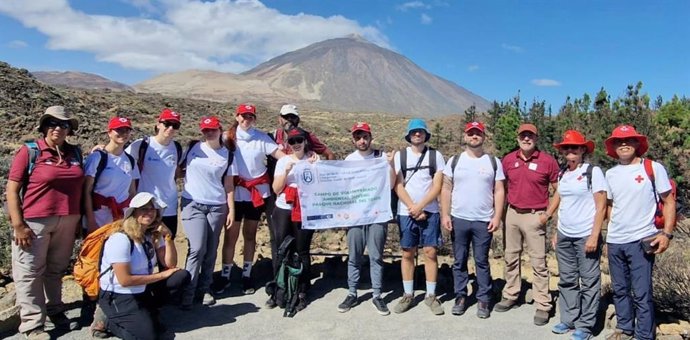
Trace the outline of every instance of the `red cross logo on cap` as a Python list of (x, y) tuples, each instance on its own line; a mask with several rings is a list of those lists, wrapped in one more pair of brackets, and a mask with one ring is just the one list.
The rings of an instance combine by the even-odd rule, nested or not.
[(249, 105), (245, 105), (245, 109), (247, 110), (251, 110), (253, 108)]
[(209, 124), (211, 121), (211, 119), (209, 118), (205, 119), (204, 122), (205, 124)]
[(480, 125), (476, 122), (472, 122), (472, 124), (471, 122), (472, 126), (476, 126)]
[(120, 120), (119, 121), (123, 123), (126, 123), (128, 121), (127, 118), (122, 117), (118, 119)]
[(357, 125), (357, 127), (362, 127), (363, 125), (363, 123), (362, 122), (358, 122)]
[(172, 116), (176, 117), (180, 115), (179, 114), (173, 111), (170, 112)]
[(622, 131), (628, 131), (629, 129), (629, 127), (627, 126), (623, 126), (619, 129)]

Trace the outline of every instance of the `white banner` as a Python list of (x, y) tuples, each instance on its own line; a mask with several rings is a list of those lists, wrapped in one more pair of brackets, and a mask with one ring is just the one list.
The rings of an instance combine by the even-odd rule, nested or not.
[(389, 165), (385, 157), (376, 159), (352, 161), (319, 161), (314, 163), (300, 162), (295, 165), (300, 200), (303, 228), (308, 229), (322, 229), (338, 227), (346, 227), (378, 223), (385, 223), (392, 219), (392, 215), (390, 203), (390, 180)]

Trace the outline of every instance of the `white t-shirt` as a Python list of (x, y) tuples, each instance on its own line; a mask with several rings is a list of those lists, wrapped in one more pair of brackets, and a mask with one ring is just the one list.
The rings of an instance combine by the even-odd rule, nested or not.
[[(94, 192), (105, 197), (114, 197), (117, 202), (121, 203), (129, 198), (129, 189), (132, 181), (139, 178), (140, 176), (136, 163), (132, 164), (124, 152), (117, 156), (107, 152), (108, 159), (105, 167), (99, 177), (98, 182), (94, 184)], [(101, 152), (93, 152), (87, 157), (85, 165), (85, 176), (95, 177), (97, 168), (101, 158)]]
[(564, 236), (575, 238), (588, 237), (592, 232), (596, 208), (593, 193), (607, 192), (607, 184), (602, 171), (599, 167), (594, 166), (592, 170), (591, 191), (588, 188), (588, 180), (586, 174), (588, 167), (593, 166), (588, 163), (584, 163), (573, 171), (566, 170), (558, 184), (558, 192), (560, 196), (560, 203), (558, 213), (558, 229)]
[[(104, 244), (103, 253), (100, 269), (100, 273), (107, 271), (99, 280), (101, 290), (123, 294), (139, 294), (145, 291), (146, 285), (141, 285), (125, 287), (121, 286), (116, 277), (113, 270), (108, 270), (110, 267), (113, 263), (130, 263), (130, 275), (150, 275), (158, 262), (154, 251), (150, 260), (144, 247), (141, 243), (134, 242), (134, 250), (131, 249), (131, 243), (129, 237), (123, 233), (119, 232), (111, 235)], [(163, 248), (165, 244), (161, 242), (162, 246)], [(149, 238), (147, 240), (153, 244)]]
[(496, 181), (506, 180), (500, 160), (495, 158), (497, 168), (495, 172), (488, 154), (485, 154), (478, 158), (470, 156), (467, 152), (461, 152), (459, 160), (453, 173), (451, 175), (453, 160), (457, 155), (450, 158), (446, 164), (442, 174), (453, 178), (453, 186), (451, 194), (451, 216), (470, 221), (482, 221), (486, 222), (490, 221), (494, 214), (494, 189)]
[[(608, 226), (607, 243), (620, 244), (633, 242), (652, 235), (657, 231), (653, 223), (656, 210), (656, 203), (650, 180), (646, 174), (642, 162), (637, 164), (623, 165), (617, 165), (606, 172), (606, 180), (608, 184), (607, 198), (613, 202), (610, 220)], [(662, 193), (670, 191), (671, 187), (667, 173), (664, 167), (656, 162), (652, 162), (657, 192)]]
[(215, 150), (210, 147), (204, 142), (199, 142), (192, 147), (187, 153), (185, 182), (182, 197), (189, 199), (202, 204), (214, 205), (227, 204), (227, 195), (224, 188), (223, 179), (224, 176), (233, 176), (237, 174), (235, 165), (237, 160), (228, 168), (228, 162), (229, 150), (224, 147)]
[[(267, 170), (266, 163), (266, 156), (271, 154), (278, 149), (277, 144), (264, 132), (251, 127), (247, 132), (238, 127), (236, 135), (237, 139), (237, 147), (235, 151), (235, 162), (237, 166), (238, 175), (242, 178), (248, 180), (258, 178), (265, 174)], [(238, 185), (235, 189), (235, 201), (241, 202), (251, 201), (251, 193), (245, 188)], [(256, 187), (264, 198), (270, 196), (270, 188), (269, 184), (262, 184)]]
[[(148, 137), (148, 147), (144, 156), (145, 158), (138, 187), (138, 192), (149, 192), (167, 204), (167, 208), (163, 211), (163, 216), (172, 216), (177, 215), (178, 201), (178, 196), (177, 187), (175, 181), (175, 174), (178, 160), (177, 149), (174, 142), (170, 142), (167, 146), (158, 143), (154, 137)], [(142, 139), (137, 139), (125, 150), (134, 157), (138, 164), (140, 163), (139, 156)]]
[[(292, 155), (288, 155), (279, 159), (276, 164), (274, 173), (274, 177), (281, 176), (285, 175), (286, 165), (290, 162), (296, 162), (305, 161), (308, 157), (305, 155), (303, 159), (299, 161), (295, 160)], [(278, 194), (275, 203), (276, 207), (287, 210), (292, 210), (292, 204), (288, 204), (285, 198), (285, 194), (282, 192)], [(286, 177), (286, 182), (285, 186), (297, 188), (297, 182), (294, 165)]]
[[(405, 189), (410, 196), (413, 202), (418, 202), (422, 200), (427, 193), (431, 190), (433, 177), (432, 179), (428, 166), (429, 164), (429, 155), (431, 151), (427, 150), (426, 154), (420, 165), (428, 167), (419, 169), (413, 176), (413, 169), (417, 163), (421, 154), (414, 154), (411, 147), (408, 147), (401, 152), (407, 152), (407, 168), (408, 168)], [(445, 165), (443, 157), (440, 151), (436, 150), (436, 173), (443, 171)], [(422, 210), (432, 213), (438, 213), (439, 209), (439, 201), (435, 199)], [(409, 211), (401, 199), (398, 203), (398, 215), (409, 216)], [(395, 156), (395, 166), (396, 176), (401, 172), (400, 155), (399, 151)]]
[(378, 158), (387, 159), (387, 155), (385, 152), (381, 151), (379, 156), (377, 157), (376, 158), (375, 152), (371, 152), (371, 153), (365, 156), (363, 156), (359, 151), (355, 151), (347, 156), (346, 156), (345, 160), (349, 161), (354, 160), (365, 160)]

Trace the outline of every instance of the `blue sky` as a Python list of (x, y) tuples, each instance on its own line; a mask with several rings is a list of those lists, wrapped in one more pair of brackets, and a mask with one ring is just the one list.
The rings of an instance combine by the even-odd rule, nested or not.
[(241, 72), (271, 58), (325, 39), (357, 33), (373, 42), (402, 54), (426, 70), (456, 83), (489, 100), (506, 101), (519, 92), (524, 100), (546, 100), (556, 112), (567, 96), (579, 97), (584, 93), (594, 94), (603, 86), (614, 98), (624, 93), (627, 85), (642, 81), (646, 92), (653, 98), (661, 94), (667, 101), (673, 94), (690, 96), (690, 1), (586, 0), (459, 1), (441, 0), (414, 1), (336, 0), (212, 0), (1, 0), (0, 7), (0, 60), (31, 70), (75, 70), (94, 73), (128, 84), (134, 84), (160, 73), (193, 69), (210, 69), (231, 72)]

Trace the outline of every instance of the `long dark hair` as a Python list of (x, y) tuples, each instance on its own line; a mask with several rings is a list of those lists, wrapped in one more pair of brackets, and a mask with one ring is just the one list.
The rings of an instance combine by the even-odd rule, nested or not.
[(239, 124), (237, 120), (235, 120), (225, 132), (225, 138), (222, 138), (222, 144), (232, 152), (236, 151), (237, 145), (236, 137), (237, 129)]

